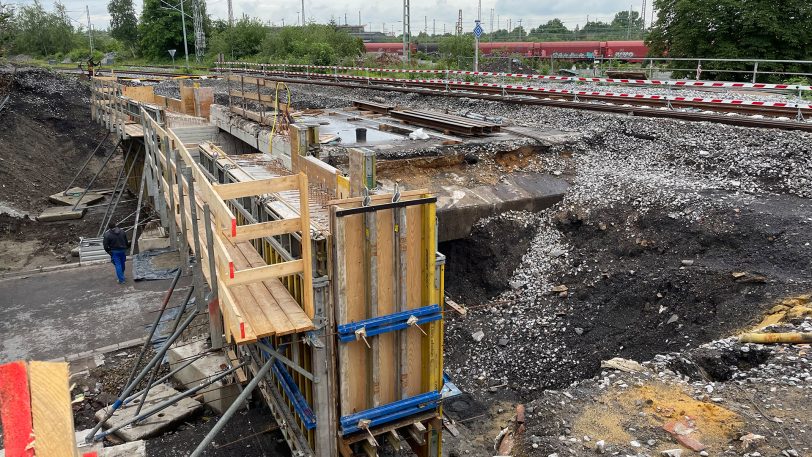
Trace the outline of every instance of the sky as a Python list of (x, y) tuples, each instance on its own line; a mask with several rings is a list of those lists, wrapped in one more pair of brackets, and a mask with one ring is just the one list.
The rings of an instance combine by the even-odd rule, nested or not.
[[(489, 31), (492, 9), (494, 28), (507, 28), (509, 21), (513, 28), (519, 25), (519, 21), (528, 30), (553, 18), (560, 18), (571, 30), (577, 25), (583, 26), (587, 19), (610, 22), (616, 12), (630, 8), (639, 12), (646, 1), (647, 21), (651, 18), (651, 0), (558, 0), (549, 1), (523, 0), (482, 0), (482, 18), (484, 31)], [(304, 7), (308, 21), (325, 23), (333, 19), (343, 24), (345, 19), (353, 26), (360, 22), (366, 25), (366, 30), (402, 33), (402, 0), (304, 0)], [(436, 26), (436, 32), (452, 31), (457, 20), (458, 10), (463, 9), (463, 22), (466, 29), (473, 29), (477, 13), (477, 0), (410, 0), (412, 35), (427, 29), (430, 34)], [(302, 0), (232, 0), (235, 19), (245, 14), (276, 25), (298, 24)], [(107, 0), (62, 0), (75, 23), (87, 23), (86, 6), (89, 10), (90, 20), (96, 30), (109, 27), (109, 16), (107, 12)], [(206, 0), (208, 11), (212, 18), (227, 18), (227, 0)], [(34, 0), (7, 0), (3, 3), (30, 4)], [(142, 0), (134, 0), (136, 11), (140, 15)], [(50, 7), (51, 0), (41, 0), (46, 7)]]

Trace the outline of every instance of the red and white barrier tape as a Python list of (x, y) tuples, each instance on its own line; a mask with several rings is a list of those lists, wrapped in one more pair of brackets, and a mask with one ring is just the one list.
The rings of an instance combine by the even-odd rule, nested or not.
[(301, 68), (319, 70), (379, 72), (392, 73), (434, 74), (462, 75), (488, 77), (507, 77), (527, 79), (535, 79), (564, 82), (583, 82), (646, 85), (684, 87), (726, 88), (745, 89), (764, 89), (802, 91), (812, 91), (812, 86), (806, 85), (756, 83), (686, 80), (658, 80), (615, 78), (577, 77), (546, 75), (537, 75), (514, 73), (488, 72), (480, 72), (460, 70), (395, 69), (387, 68), (346, 67), (338, 66), (319, 66), (296, 64), (292, 65), (280, 64), (266, 64), (239, 62), (224, 62), (225, 65), (282, 68)]
[[(349, 75), (333, 75), (337, 78), (367, 81), (376, 81), (398, 83), (416, 83), (439, 84), (448, 86), (481, 87), (516, 90), (537, 93), (546, 93), (579, 96), (594, 96), (611, 97), (629, 100), (659, 100), (673, 102), (685, 102), (715, 104), (740, 105), (750, 106), (801, 109), (812, 109), (812, 105), (808, 104), (789, 102), (778, 102), (688, 97), (609, 92), (593, 91), (578, 91), (531, 86), (490, 83), (481, 83), (455, 80), (435, 79), (418, 79), (384, 78)], [(308, 73), (296, 72), (269, 72), (276, 74), (284, 74), (308, 76)], [(243, 71), (255, 73), (269, 73), (262, 70), (243, 69)], [(320, 76), (334, 76), (320, 74)]]

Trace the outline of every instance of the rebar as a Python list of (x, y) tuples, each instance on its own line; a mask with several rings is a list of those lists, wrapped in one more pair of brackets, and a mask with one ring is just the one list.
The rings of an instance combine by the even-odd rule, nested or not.
[(82, 194), (72, 208), (72, 211), (75, 210), (78, 205), (82, 200), (87, 193), (92, 187), (93, 184), (97, 178), (104, 169), (109, 161), (115, 154), (116, 149), (117, 149), (121, 142), (121, 140), (119, 140), (114, 147), (111, 153), (107, 156), (99, 169), (93, 177), (82, 193)]
[(66, 197), (68, 191), (82, 172), (83, 172), (93, 157), (110, 135), (109, 130), (104, 137), (93, 151), (87, 158), (80, 169), (72, 179), (68, 185), (63, 193)]

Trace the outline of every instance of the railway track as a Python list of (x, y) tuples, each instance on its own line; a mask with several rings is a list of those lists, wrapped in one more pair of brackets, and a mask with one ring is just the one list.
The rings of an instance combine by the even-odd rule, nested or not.
[[(311, 73), (307, 74), (268, 70), (245, 70), (230, 70), (235, 74), (243, 74), (247, 76), (262, 76), (288, 83), (307, 84), (351, 88), (375, 89), (428, 95), (483, 99), (521, 104), (545, 106), (660, 118), (670, 118), (688, 121), (703, 121), (755, 128), (772, 128), (790, 130), (812, 131), (812, 123), (804, 119), (812, 119), (812, 109), (806, 108), (766, 106), (739, 104), (704, 103), (687, 100), (673, 100), (642, 98), (619, 98), (603, 95), (588, 95), (548, 92), (532, 92), (520, 87), (507, 87), (495, 84), (491, 86), (475, 85), (462, 81), (439, 81), (396, 78), (370, 78), (348, 75)], [(140, 70), (119, 70), (114, 74), (173, 78), (184, 77), (200, 77), (217, 78), (221, 69), (214, 69), (215, 73), (204, 75), (186, 75), (175, 73)], [(100, 70), (102, 74), (110, 74), (109, 70)]]

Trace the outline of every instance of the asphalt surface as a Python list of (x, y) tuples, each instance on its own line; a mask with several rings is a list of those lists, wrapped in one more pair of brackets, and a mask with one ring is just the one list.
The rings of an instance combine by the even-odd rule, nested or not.
[[(156, 314), (150, 312), (159, 309), (170, 280), (132, 282), (131, 263), (127, 261), (127, 282), (121, 286), (116, 282), (113, 265), (109, 263), (40, 273), (0, 280), (0, 363), (20, 359), (47, 360), (124, 342), (145, 336), (145, 326), (150, 324)], [(177, 288), (184, 288), (189, 282), (188, 278), (182, 278)], [(176, 289), (175, 298), (180, 294)]]

